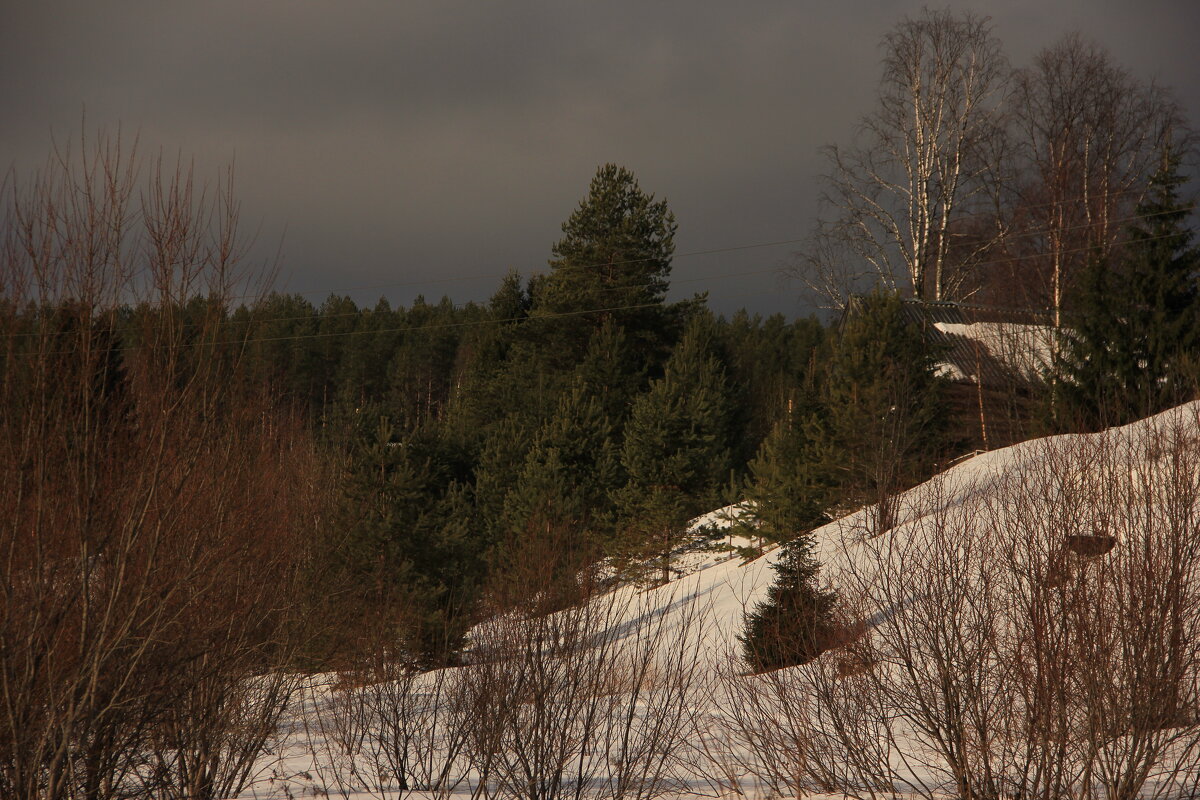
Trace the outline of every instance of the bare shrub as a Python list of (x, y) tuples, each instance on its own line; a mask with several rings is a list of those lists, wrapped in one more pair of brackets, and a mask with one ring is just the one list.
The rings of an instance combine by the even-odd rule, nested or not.
[(476, 719), (468, 753), (488, 795), (545, 800), (565, 798), (629, 798), (648, 800), (680, 787), (678, 760), (694, 714), (694, 694), (701, 685), (703, 666), (698, 654), (701, 610), (689, 595), (672, 601), (685, 606), (683, 613), (668, 614), (645, 595), (640, 598), (624, 590), (593, 598), (589, 603), (542, 616), (516, 612), (488, 621), (472, 637), (473, 664), (465, 669), (464, 678)]
[(555, 570), (525, 572), (526, 586), (514, 586), (515, 576), (508, 575), (493, 603), (506, 607), (471, 631), (465, 666), (421, 673), (403, 644), (380, 640), (372, 650), (375, 657), (306, 692), (303, 718), (315, 777), (323, 792), (346, 797), (363, 794), (383, 800), (411, 795), (537, 798), (628, 798), (650, 800), (683, 786), (683, 745), (692, 729), (705, 669), (700, 653), (702, 609), (691, 596), (671, 597), (665, 610), (656, 597), (625, 590), (592, 595), (582, 604), (561, 607), (564, 576)]
[(1171, 418), (1089, 437), (1060, 438), (1023, 445), (1003, 467), (961, 482), (953, 471), (906, 496), (906, 520), (882, 536), (862, 537), (848, 527), (842, 532), (846, 554), (828, 574), (866, 632), (806, 665), (750, 677), (729, 675), (724, 683), (729, 711), (724, 732), (738, 769), (775, 795), (837, 790), (856, 797), (878, 797), (900, 791), (928, 797), (1128, 798), (1185, 793), (1200, 773), (1200, 722), (1197, 686), (1200, 658), (1200, 596), (1196, 588), (1200, 558), (1200, 454), (1195, 407), (1184, 407)]
[(406, 797), (415, 791), (430, 797), (446, 797), (462, 788), (475, 795), (468, 765), (462, 754), (473, 724), (471, 710), (464, 705), (459, 674), (453, 669), (421, 673), (394, 655), (365, 670), (340, 674), (334, 684), (310, 690), (305, 721), (314, 770), (325, 793), (346, 797), (363, 794), (381, 799)]
[(237, 793), (249, 779), (271, 721), (288, 698), (287, 681), (269, 677), (288, 657), (287, 631), (295, 611), (291, 590), (306, 528), (313, 525), (316, 467), (304, 433), (261, 397), (238, 391), (238, 349), (224, 339), (226, 306), (238, 281), (236, 206), (226, 184), (211, 193), (196, 185), (189, 170), (152, 164), (146, 182), (138, 181), (139, 158), (118, 139), (100, 139), (73, 158), (58, 153), (32, 182), (13, 182), (5, 202), (0, 279), (0, 642), (0, 795), (16, 798), (183, 796), (203, 798)]

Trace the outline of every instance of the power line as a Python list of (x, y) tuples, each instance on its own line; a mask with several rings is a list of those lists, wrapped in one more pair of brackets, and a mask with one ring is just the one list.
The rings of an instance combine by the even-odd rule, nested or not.
[[(672, 286), (779, 272), (777, 267), (750, 270), (742, 270), (696, 277), (671, 279)], [(354, 311), (328, 314), (316, 310), (313, 314), (281, 317), (271, 316), (259, 321), (273, 323), (333, 319), (361, 316), (365, 313), (371, 313), (371, 309), (361, 308)], [(1039, 253), (1030, 255), (1009, 256), (973, 262), (972, 269), (1024, 261), (1046, 255)], [(685, 255), (726, 252), (733, 250), (743, 250), (805, 240), (782, 240), (778, 242), (758, 243), (734, 247), (692, 252)], [(594, 293), (622, 292), (649, 287), (652, 283), (637, 283), (614, 287), (601, 287), (594, 289)], [(1067, 255), (1094, 251), (1092, 245), (1058, 250), (1060, 255)], [(15, 338), (39, 336), (39, 332), (5, 333), (2, 338)], [(1112, 224), (1175, 212), (1171, 211), (1145, 215), (1113, 221)], [(1023, 234), (1014, 234), (1011, 238), (1045, 235), (1046, 231), (1036, 231)], [(1178, 234), (1166, 234), (1159, 236), (1146, 238), (1140, 241), (1153, 241), (1164, 238), (1170, 238)], [(603, 265), (582, 265), (571, 268), (585, 269)], [(464, 308), (471, 303), (458, 303), (455, 308)], [(195, 323), (183, 323), (184, 328), (195, 327)], [(448, 280), (467, 280), (470, 278), (445, 279)], [(594, 313), (612, 309), (597, 309)], [(637, 263), (632, 261), (616, 263)], [(1090, 227), (1085, 225), (1076, 228)]]
[[(532, 316), (527, 315), (498, 319), (474, 320), (434, 324), (345, 331), (321, 332), (258, 338), (248, 336), (244, 338), (214, 341), (182, 342), (155, 346), (163, 349), (174, 350), (203, 347), (243, 346), (260, 343), (387, 333), (404, 333), (531, 321), (579, 316), (589, 314), (662, 307), (660, 303), (644, 303), (631, 305), (596, 308), (566, 312), (545, 312)], [(48, 356), (74, 354), (78, 349), (68, 349), (55, 351), (38, 351), (13, 354), (21, 356)], [(137, 350), (139, 346), (97, 348), (94, 353), (126, 352)]]
[[(807, 242), (809, 238), (783, 239), (691, 251), (675, 255), (675, 259), (749, 250)], [(422, 286), (434, 283), (459, 282), (499, 277), (494, 273), (469, 276), (459, 276), (422, 281), (414, 281), (344, 289), (341, 293), (408, 286)], [(716, 280), (777, 272), (777, 267), (767, 269), (745, 270), (688, 278), (676, 278), (671, 281), (672, 285)], [(555, 268), (555, 272), (595, 269), (608, 266), (621, 266), (651, 261), (655, 258), (640, 258), (580, 265), (563, 265)], [(1008, 235), (1007, 240), (1029, 238), (1093, 227), (1094, 222), (1058, 228), (1025, 231)], [(1108, 221), (1108, 225), (1117, 225), (1160, 216), (1180, 213), (1177, 208), (1162, 211), (1128, 216)], [(972, 269), (1036, 258), (1044, 254), (1030, 254), (972, 262)], [(598, 287), (595, 292), (617, 292), (649, 287), (652, 283), (639, 283), (613, 287)], [(358, 316), (370, 309), (359, 309), (355, 311), (332, 314), (318, 314), (319, 319), (329, 319)], [(275, 322), (299, 321), (313, 319), (313, 315), (286, 317), (271, 317), (266, 321)], [(1093, 251), (1092, 246), (1062, 249), (1056, 252), (1062, 255)], [(3, 339), (42, 335), (37, 332), (4, 334)], [(240, 295), (229, 297), (230, 301), (252, 298), (263, 300), (263, 295)], [(326, 290), (288, 293), (284, 295), (301, 296), (322, 293)], [(1168, 234), (1160, 237), (1147, 237), (1144, 241), (1166, 238), (1176, 234)], [(194, 327), (194, 323), (184, 323), (185, 328)], [(328, 290), (331, 295), (339, 294), (334, 290)], [(1061, 203), (1049, 203), (1042, 206), (1057, 205)], [(456, 303), (457, 308), (466, 307)]]
[[(424, 287), (428, 285), (440, 283), (460, 283), (466, 281), (480, 281), (485, 278), (499, 278), (508, 277), (514, 270), (506, 272), (485, 272), (478, 275), (454, 276), (442, 278), (429, 278), (424, 281), (404, 281), (393, 283), (379, 283), (362, 287), (350, 287), (346, 289), (310, 289), (303, 291), (288, 291), (290, 295), (304, 296), (318, 294), (347, 294), (351, 291), (372, 291), (380, 289), (392, 289), (404, 287)], [(693, 258), (697, 255), (710, 255), (789, 245), (797, 245), (809, 240), (805, 238), (801, 239), (782, 239), (774, 241), (753, 242), (748, 245), (734, 245), (726, 247), (717, 247), (673, 254), (671, 259)], [(627, 266), (631, 264), (640, 264), (659, 259), (650, 258), (634, 258), (610, 261), (600, 261), (594, 264), (565, 264), (554, 268), (554, 272), (578, 270), (594, 270), (604, 266)], [(229, 300), (242, 300), (260, 295), (235, 295)], [(544, 273), (534, 271), (529, 275), (544, 275)]]
[[(352, 287), (340, 290), (344, 293), (416, 286), (421, 286), (505, 277), (513, 271), (502, 273), (484, 273), (468, 276), (457, 276)], [(674, 259), (702, 256), (788, 245), (802, 244), (810, 240), (809, 235), (798, 238), (784, 239), (704, 249), (673, 254)], [(553, 268), (557, 271), (594, 269), (607, 266), (623, 266), (657, 260), (652, 257), (577, 265), (563, 265)], [(1087, 201), (1087, 197), (1075, 197), (1056, 201), (1022, 206), (1025, 210), (1058, 206)], [(288, 293), (300, 296), (323, 294), (338, 294), (338, 289), (314, 289)], [(1154, 214), (1138, 215), (1111, 220), (1108, 224), (1115, 225), (1170, 212), (1155, 212)], [(1051, 232), (1047, 230), (1012, 234), (1009, 238), (1041, 235)], [(1144, 192), (1144, 188), (1113, 191), (1113, 195), (1120, 195)], [(1090, 227), (1095, 223), (1086, 223), (1081, 225), (1055, 229), (1060, 232)], [(231, 296), (230, 301), (257, 297), (257, 295)]]
[[(197, 347), (214, 347), (234, 345), (246, 346), (258, 343), (334, 338), (347, 336), (389, 333), (415, 333), (434, 330), (494, 325), (580, 316), (590, 314), (662, 307), (660, 302), (602, 307), (566, 312), (540, 312), (536, 314), (496, 319), (473, 320), (412, 326), (305, 333), (271, 337), (251, 337), (211, 342), (189, 342), (166, 345), (166, 349), (181, 349)], [(55, 351), (16, 353), (21, 356), (43, 356), (72, 354), (78, 350), (61, 350)], [(131, 351), (139, 348), (135, 346), (103, 348), (93, 351), (98, 353)], [(292, 321), (323, 318), (306, 316), (287, 318), (267, 318), (258, 322)], [(6, 334), (1, 338), (11, 339), (44, 335), (37, 332)], [(1029, 257), (1011, 257), (982, 263), (991, 265), (1024, 260)], [(748, 274), (757, 274), (773, 270), (728, 273), (725, 277), (738, 277)], [(1179, 234), (1167, 234), (1155, 237), (1148, 237), (1140, 241), (1150, 241), (1177, 236)], [(330, 318), (362, 315), (362, 310), (345, 314), (330, 315)], [(1061, 251), (1065, 253), (1091, 251), (1090, 246)], [(706, 280), (719, 275), (689, 280)], [(189, 327), (186, 323), (181, 329)]]

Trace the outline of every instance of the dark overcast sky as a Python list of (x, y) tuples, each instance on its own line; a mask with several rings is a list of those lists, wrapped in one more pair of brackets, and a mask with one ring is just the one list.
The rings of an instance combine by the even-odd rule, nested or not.
[[(143, 151), (191, 154), (207, 175), (234, 158), (244, 227), (259, 230), (253, 257), (266, 260), (283, 240), (280, 287), (320, 301), (331, 291), (406, 304), (416, 295), (484, 300), (507, 270), (543, 271), (552, 245), (599, 164), (613, 160), (634, 170), (644, 189), (667, 199), (679, 222), (672, 297), (707, 290), (716, 309), (807, 314), (797, 288), (781, 285), (776, 273), (796, 246), (776, 245), (707, 256), (684, 253), (802, 238), (815, 216), (822, 144), (849, 141), (857, 119), (871, 110), (879, 71), (879, 38), (904, 16), (920, 12), (921, 0), (845, 0), (841, 2), (625, 2), (401, 0), (318, 2), (307, 0), (78, 0), (74, 2), (0, 0), (0, 162), (25, 176), (45, 158), (52, 138), (77, 137), (84, 108), (88, 125), (139, 133)], [(1102, 44), (1133, 74), (1173, 86), (1193, 123), (1200, 112), (1200, 3), (1195, 0), (994, 0), (950, 5), (990, 16), (1010, 58), (1017, 65), (1073, 29)]]

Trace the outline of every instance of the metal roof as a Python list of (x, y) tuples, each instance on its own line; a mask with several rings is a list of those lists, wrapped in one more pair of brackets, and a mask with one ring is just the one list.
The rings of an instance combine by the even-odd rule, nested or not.
[[(981, 306), (949, 302), (927, 302), (908, 298), (902, 302), (903, 314), (908, 321), (919, 326), (929, 341), (943, 351), (938, 360), (944, 374), (954, 381), (995, 386), (1035, 383), (1047, 357), (1049, 345), (1053, 338), (1052, 315), (1049, 311)], [(861, 311), (861, 299), (854, 297), (846, 307), (847, 314)]]

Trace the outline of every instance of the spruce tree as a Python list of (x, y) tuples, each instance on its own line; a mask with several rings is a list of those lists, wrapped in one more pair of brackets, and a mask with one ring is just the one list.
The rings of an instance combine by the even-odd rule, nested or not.
[(786, 542), (804, 534), (827, 520), (826, 509), (830, 493), (827, 476), (816, 461), (816, 451), (809, 437), (808, 424), (815, 410), (814, 403), (800, 401), (775, 425), (760, 447), (749, 467), (750, 476), (744, 494), (748, 502), (745, 515), (739, 520), (740, 532), (773, 543)]
[(688, 519), (714, 504), (719, 486), (727, 479), (730, 462), (729, 422), (731, 413), (730, 391), (722, 364), (710, 353), (705, 327), (694, 321), (666, 364), (663, 377), (652, 382), (648, 390), (635, 399), (625, 431), (621, 461), (629, 480), (616, 496), (631, 553), (655, 556), (664, 581), (669, 579), (671, 553), (678, 544)]
[(487, 543), (480, 534), (482, 530), (470, 486), (454, 480), (441, 490), (432, 506), (415, 520), (418, 524), (411, 527), (415, 581), (408, 587), (408, 596), (416, 618), (414, 638), (425, 663), (431, 666), (457, 663), (469, 627), (477, 618), (477, 610), (487, 573)]
[(572, 546), (579, 552), (595, 552), (603, 539), (607, 539), (611, 528), (609, 492), (617, 488), (621, 473), (613, 430), (597, 398), (577, 387), (562, 398), (556, 413), (539, 431), (505, 502), (505, 524), (510, 533), (519, 533), (533, 527), (558, 526), (576, 531), (579, 541)]
[(834, 490), (833, 498), (848, 508), (874, 504), (873, 530), (880, 533), (894, 525), (893, 495), (927, 477), (948, 445), (944, 400), (945, 380), (935, 375), (936, 352), (924, 336), (920, 323), (907, 319), (900, 299), (895, 293), (877, 292), (862, 298), (844, 318), (828, 363), (820, 411), (809, 422), (817, 460)]
[(819, 565), (813, 555), (812, 529), (828, 520), (826, 512), (830, 497), (827, 473), (816, 460), (816, 452), (810, 439), (810, 423), (817, 410), (816, 399), (796, 390), (787, 412), (773, 427), (750, 466), (751, 479), (746, 487), (746, 511), (736, 522), (734, 530), (771, 542), (783, 542), (783, 548), (772, 566), (776, 577), (766, 599), (746, 615), (741, 640), (744, 658), (755, 672), (806, 662), (817, 656), (828, 646), (834, 631), (833, 610), (837, 595), (819, 588)]
[(739, 637), (743, 650), (743, 657), (754, 671), (759, 672), (808, 662), (817, 657), (832, 644), (836, 629), (834, 614), (837, 598), (836, 592), (822, 590), (819, 585), (819, 565), (814, 557), (811, 537), (803, 535), (785, 544), (772, 567), (776, 576), (765, 601), (746, 614), (743, 633)]
[(575, 368), (573, 374), (573, 384), (588, 395), (597, 399), (604, 414), (615, 427), (614, 434), (618, 432), (624, 422), (633, 399), (644, 386), (649, 365), (636, 356), (624, 329), (609, 319), (595, 331), (589, 340), (584, 356)]
[(454, 479), (454, 472), (434, 428), (402, 430), (376, 405), (340, 411), (347, 429), (340, 437), (347, 443), (347, 473), (338, 510), (337, 528), (342, 539), (331, 551), (337, 561), (332, 570), (341, 580), (340, 598), (354, 609), (371, 608), (380, 619), (392, 621), (386, 628), (398, 651), (408, 650), (409, 658), (431, 666), (451, 661), (461, 645), (482, 576), (485, 542), (481, 541), (469, 489)]
[(340, 387), (356, 387), (359, 405), (369, 401), (380, 401), (387, 395), (389, 386), (389, 364), (396, 349), (400, 316), (392, 310), (386, 299), (381, 299), (373, 309), (369, 308), (350, 310), (353, 334), (341, 337), (339, 362), (335, 380)]
[(495, 544), (503, 540), (506, 530), (505, 509), (509, 492), (519, 479), (537, 429), (532, 430), (522, 417), (512, 414), (492, 424), (483, 439), (474, 463), (474, 475), (475, 497), (481, 519), (488, 532), (488, 539)]
[(1138, 221), (1130, 227), (1128, 241), (1119, 255), (1095, 259), (1085, 274), (1068, 330), (1064, 334), (1060, 371), (1061, 416), (1090, 428), (1119, 424), (1151, 414), (1183, 401), (1195, 392), (1195, 357), (1200, 345), (1200, 251), (1192, 242), (1194, 232), (1187, 224), (1194, 205), (1179, 200), (1179, 190), (1184, 181), (1177, 157), (1167, 154), (1159, 171), (1150, 180), (1147, 196), (1137, 207)]

